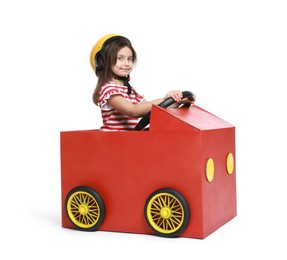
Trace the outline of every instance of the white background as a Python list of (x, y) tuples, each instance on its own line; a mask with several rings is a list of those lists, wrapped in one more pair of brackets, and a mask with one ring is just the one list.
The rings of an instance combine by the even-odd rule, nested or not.
[[(173, 259), (181, 257), (200, 260), (211, 258), (222, 259), (287, 259), (286, 244), (286, 197), (286, 113), (287, 59), (287, 9), (284, 0), (196, 1), (178, 1), (88, 0), (79, 1), (71, 0), (10, 0), (0, 2), (0, 107), (1, 119), (0, 152), (1, 196), (0, 213), (1, 259)], [(153, 236), (107, 232), (76, 232), (61, 228), (60, 162), (59, 133), (63, 130), (94, 129), (101, 125), (99, 108), (94, 105), (91, 98), (96, 82), (96, 78), (89, 64), (90, 49), (98, 39), (108, 33), (122, 34), (131, 40), (138, 54), (138, 63), (131, 76), (131, 84), (149, 100), (162, 96), (171, 89), (190, 90), (196, 92), (198, 105), (236, 126), (238, 216), (204, 240), (182, 238), (166, 239)]]

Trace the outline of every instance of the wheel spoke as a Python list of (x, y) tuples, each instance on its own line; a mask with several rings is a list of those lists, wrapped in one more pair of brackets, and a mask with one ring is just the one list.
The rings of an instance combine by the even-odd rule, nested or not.
[(93, 226), (98, 222), (100, 215), (100, 210), (99, 205), (96, 199), (90, 194), (86, 192), (78, 191), (71, 195), (70, 198), (68, 205), (67, 203), (69, 215), (74, 223), (78, 226), (85, 228), (87, 228)]
[(150, 217), (154, 227), (161, 232), (166, 233), (171, 233), (176, 231), (182, 224), (184, 216), (183, 213), (183, 209), (180, 201), (174, 195), (165, 193), (163, 194), (157, 194), (151, 201), (150, 209), (149, 211)]

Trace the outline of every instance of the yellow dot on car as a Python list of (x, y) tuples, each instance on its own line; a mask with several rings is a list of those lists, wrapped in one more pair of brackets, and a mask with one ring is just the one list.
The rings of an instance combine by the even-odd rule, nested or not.
[(208, 182), (212, 182), (214, 178), (214, 162), (212, 158), (210, 158), (207, 160), (206, 167), (206, 177), (208, 181)]
[(232, 174), (234, 170), (234, 158), (232, 153), (231, 152), (227, 155), (226, 164), (228, 174)]

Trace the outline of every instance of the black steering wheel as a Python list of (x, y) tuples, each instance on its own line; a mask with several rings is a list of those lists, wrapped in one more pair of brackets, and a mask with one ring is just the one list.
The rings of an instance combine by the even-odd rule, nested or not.
[[(150, 122), (150, 116), (151, 112), (149, 112), (145, 115), (144, 115), (135, 127), (136, 128), (134, 129), (139, 131), (146, 127)], [(169, 98), (168, 98), (159, 104), (157, 105), (160, 107), (166, 108), (175, 103), (175, 100), (171, 97)], [(195, 100), (193, 93), (189, 91), (183, 91), (182, 94), (182, 99), (187, 98), (191, 100)], [(190, 103), (187, 103), (182, 106), (186, 107), (190, 106)]]

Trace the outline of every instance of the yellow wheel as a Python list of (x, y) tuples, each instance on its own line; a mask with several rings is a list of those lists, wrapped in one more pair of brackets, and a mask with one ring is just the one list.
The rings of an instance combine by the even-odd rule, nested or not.
[(80, 230), (89, 231), (93, 231), (99, 228), (103, 221), (105, 216), (105, 205), (103, 200), (99, 193), (93, 189), (89, 187), (84, 186), (80, 186), (73, 189), (69, 192), (66, 198), (65, 205), (67, 215), (69, 219), (76, 228)]
[(145, 205), (145, 218), (147, 223), (153, 231), (157, 234), (161, 236), (168, 237), (175, 237), (180, 235), (186, 228), (189, 223), (190, 217), (190, 212), (188, 204), (185, 198), (178, 192), (172, 189), (168, 188), (164, 188), (156, 191), (151, 194), (148, 198)]

